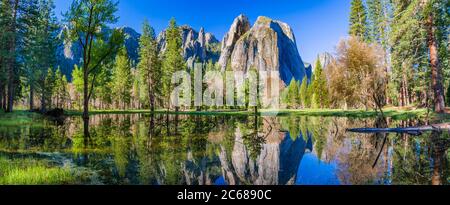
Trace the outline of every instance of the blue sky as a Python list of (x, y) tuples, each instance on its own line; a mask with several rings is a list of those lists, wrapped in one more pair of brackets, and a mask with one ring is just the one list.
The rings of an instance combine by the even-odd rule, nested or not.
[[(144, 19), (148, 19), (158, 33), (165, 28), (166, 28), (171, 17), (175, 17), (179, 25), (187, 24), (198, 30), (203, 26), (207, 32), (213, 33), (217, 39), (222, 40), (223, 36), (227, 32), (235, 17), (241, 14), (247, 15), (253, 25), (258, 16), (265, 16), (288, 23), (294, 31), (297, 41), (299, 52), (305, 62), (313, 62), (319, 53), (326, 51), (333, 52), (335, 46), (341, 38), (347, 36), (348, 26), (348, 19), (350, 8), (350, 0), (211, 0), (207, 1), (203, 0), (121, 0), (119, 4), (119, 10), (117, 14), (120, 18), (116, 26), (128, 26), (140, 32), (142, 23)], [(66, 12), (72, 0), (55, 0), (56, 10), (56, 14), (60, 17), (62, 12)]]

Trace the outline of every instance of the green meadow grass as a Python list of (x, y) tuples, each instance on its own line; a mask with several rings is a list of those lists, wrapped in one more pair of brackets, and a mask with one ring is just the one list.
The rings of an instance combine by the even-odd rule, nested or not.
[(5, 157), (0, 157), (0, 185), (53, 185), (70, 184), (74, 184), (76, 181), (74, 174), (70, 170), (69, 168), (64, 168), (52, 166), (50, 162), (45, 160), (33, 159), (26, 158), (20, 159), (16, 159), (12, 160)]
[(42, 118), (42, 116), (36, 113), (34, 113), (18, 110), (20, 111), (15, 111), (11, 113), (0, 113), (0, 126), (8, 126), (27, 125), (31, 125), (36, 126), (40, 125), (39, 122), (34, 119)]
[[(259, 116), (306, 116), (329, 117), (367, 118), (377, 117), (378, 113), (373, 110), (353, 109), (355, 110), (333, 109), (291, 109), (269, 110), (261, 109), (257, 111)], [(182, 115), (192, 115), (215, 116), (251, 116), (255, 115), (254, 110), (213, 110), (199, 111), (191, 110), (175, 112), (162, 109), (153, 111), (147, 110), (96, 110), (90, 111), (90, 115), (109, 114), (159, 114)], [(386, 116), (397, 120), (416, 118), (424, 118), (428, 117), (433, 120), (446, 121), (450, 121), (450, 114), (438, 114), (431, 112), (427, 115), (427, 109), (403, 108), (389, 107), (382, 110)], [(42, 116), (38, 114), (25, 111), (16, 111), (12, 113), (0, 113), (0, 126), (12, 126), (32, 124), (34, 126), (38, 126), (33, 119), (38, 118), (42, 118)], [(64, 112), (68, 116), (81, 116), (83, 112), (74, 110), (68, 110)]]
[[(332, 109), (292, 109), (270, 110), (260, 109), (257, 115), (266, 116), (307, 116), (330, 117), (368, 118), (376, 117), (379, 113), (373, 110), (359, 110), (361, 109), (354, 110)], [(254, 110), (231, 110), (191, 111), (181, 111), (177, 112), (164, 110), (157, 110), (153, 112), (146, 110), (96, 110), (90, 112), (90, 115), (105, 114), (135, 114), (139, 113), (144, 114), (169, 114), (173, 115), (177, 114), (182, 115), (195, 115), (228, 116), (249, 116), (254, 115)], [(386, 117), (390, 117), (394, 119), (398, 119), (423, 118), (427, 116), (427, 109), (410, 109), (388, 108), (383, 110)], [(66, 111), (66, 114), (70, 116), (82, 116), (82, 111)], [(443, 115), (438, 115), (431, 113), (430, 117), (437, 117), (445, 119), (450, 119), (450, 115), (447, 114)]]

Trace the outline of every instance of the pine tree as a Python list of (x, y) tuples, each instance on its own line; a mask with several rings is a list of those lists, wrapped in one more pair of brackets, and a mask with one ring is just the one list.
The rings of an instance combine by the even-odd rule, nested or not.
[(350, 21), (350, 29), (349, 34), (353, 36), (356, 36), (364, 40), (368, 40), (367, 23), (367, 12), (362, 0), (352, 0), (351, 4)]
[(439, 54), (440, 62), (443, 74), (444, 85), (450, 85), (450, 57), (449, 53), (450, 43), (448, 25), (450, 25), (450, 1), (436, 1), (434, 8), (435, 15), (436, 37), (438, 42), (439, 50)]
[(2, 35), (1, 52), (2, 56), (1, 58), (1, 62), (3, 69), (4, 74), (3, 78), (5, 81), (0, 82), (0, 88), (3, 95), (3, 101), (2, 106), (6, 112), (12, 112), (16, 93), (16, 88), (18, 76), (17, 77), (18, 70), (17, 53), (17, 49), (18, 35), (19, 31), (18, 27), (20, 15), (20, 4), (19, 0), (2, 0), (0, 9), (2, 32), (1, 30)]
[[(163, 95), (165, 96), (168, 110), (170, 107), (170, 95), (172, 91), (172, 76), (175, 72), (179, 71), (186, 70), (186, 65), (184, 59), (182, 55), (182, 38), (180, 33), (180, 29), (178, 27), (174, 18), (172, 18), (169, 23), (169, 27), (166, 32), (167, 49), (164, 55), (163, 66), (164, 73), (163, 76)], [(178, 110), (178, 107), (175, 108)]]
[(431, 65), (431, 77), (432, 87), (434, 95), (434, 106), (435, 112), (444, 113), (446, 109), (445, 106), (445, 93), (442, 76), (441, 58), (439, 57), (438, 33), (436, 32), (438, 23), (437, 24), (437, 20), (440, 17), (435, 15), (440, 13), (437, 12), (435, 7), (439, 1), (435, 0), (422, 0), (421, 4), (423, 8), (422, 14), (423, 16), (423, 23), (426, 31), (428, 51), (429, 57), (429, 61)]
[(317, 105), (317, 107), (324, 108), (328, 106), (329, 99), (328, 101), (329, 96), (328, 91), (327, 81), (324, 71), (323, 73), (323, 68), (319, 59), (316, 62), (314, 70), (314, 78), (312, 87), (313, 87), (315, 98), (313, 101), (313, 105)]
[[(394, 15), (391, 32), (392, 56), (392, 65), (393, 67), (392, 80), (400, 94), (399, 99), (401, 105), (406, 105), (416, 98), (421, 100), (428, 99), (428, 92), (434, 92), (433, 103), (436, 112), (444, 112), (445, 108), (444, 95), (445, 93), (443, 76), (447, 68), (441, 66), (448, 64), (448, 59), (443, 60), (447, 56), (447, 50), (438, 44), (443, 40), (445, 43), (447, 37), (443, 37), (442, 33), (448, 33), (445, 28), (441, 26), (445, 20), (445, 7), (442, 2), (433, 0), (421, 0), (403, 1), (397, 0), (393, 1)], [(415, 96), (413, 95), (412, 91), (416, 92)], [(445, 47), (448, 42), (443, 44)], [(430, 84), (432, 85), (430, 90)]]
[(305, 103), (305, 108), (311, 108), (312, 104), (314, 103), (313, 99), (315, 83), (315, 79), (314, 74), (312, 74), (311, 79), (306, 81), (309, 81), (309, 83), (307, 83), (307, 89)]
[[(113, 72), (110, 68), (114, 67), (114, 63), (113, 61), (109, 61), (104, 63), (101, 67), (102, 67), (96, 77), (95, 81), (93, 80), (89, 80), (95, 83), (95, 88), (93, 91), (92, 98), (96, 101), (100, 103), (100, 108), (103, 109), (107, 106), (109, 107), (110, 106), (112, 102), (112, 98), (113, 94), (111, 92), (112, 88), (112, 84)], [(82, 85), (84, 84), (81, 84), (81, 92), (79, 93), (82, 93)], [(78, 76), (78, 80), (80, 77), (82, 78), (82, 72), (79, 78)], [(79, 85), (77, 89), (80, 89)], [(81, 80), (82, 83), (82, 79)]]
[(157, 42), (156, 42), (154, 29), (149, 25), (148, 21), (145, 21), (143, 25), (143, 33), (140, 39), (140, 44), (139, 55), (140, 61), (138, 65), (139, 73), (141, 77), (145, 91), (147, 91), (147, 96), (151, 111), (155, 110), (157, 99), (161, 97), (162, 92), (161, 91), (162, 83), (161, 79), (162, 75), (161, 64), (158, 54)]
[(113, 82), (112, 91), (114, 94), (117, 103), (121, 109), (126, 109), (126, 106), (130, 103), (131, 97), (131, 91), (133, 84), (133, 80), (131, 72), (131, 64), (125, 49), (124, 47), (118, 54), (116, 58), (115, 65), (113, 69)]
[(368, 21), (368, 30), (369, 42), (371, 42), (382, 43), (382, 39), (385, 33), (384, 26), (383, 27), (384, 21), (384, 12), (382, 2), (384, 0), (367, 0), (367, 7), (368, 13), (367, 11)]
[(29, 90), (29, 110), (34, 110), (34, 99), (38, 75), (38, 70), (44, 69), (38, 65), (37, 55), (42, 54), (38, 52), (39, 40), (40, 39), (37, 32), (41, 30), (38, 27), (40, 23), (39, 12), (39, 6), (37, 0), (30, 0), (29, 3), (26, 15), (26, 31), (24, 32), (23, 43), (25, 48), (22, 53), (24, 61), (24, 69), (23, 69), (25, 76), (25, 83)]
[(41, 109), (45, 111), (45, 105), (42, 105), (44, 99), (47, 91), (45, 87), (45, 81), (48, 73), (47, 67), (55, 68), (56, 64), (56, 50), (59, 43), (57, 36), (58, 34), (58, 24), (54, 12), (54, 5), (52, 0), (40, 0), (33, 3), (35, 1), (30, 1), (28, 7), (27, 14), (24, 18), (26, 21), (25, 48), (23, 53), (25, 61), (25, 74), (26, 83), (29, 88), (30, 92), (29, 96), (30, 100), (30, 110), (33, 109), (33, 100), (35, 91), (39, 91), (41, 98)]
[[(426, 61), (426, 53), (425, 31), (423, 28), (417, 15), (417, 11), (418, 1), (416, 0), (409, 2), (397, 0), (392, 3), (394, 12), (390, 35), (390, 43), (392, 46), (392, 58), (391, 62), (392, 66), (392, 73), (390, 82), (395, 89), (394, 95), (399, 95), (397, 96), (391, 96), (391, 98), (398, 98), (396, 105), (403, 106), (409, 105), (412, 93), (410, 92), (416, 89), (426, 91), (421, 96), (427, 96), (427, 94), (429, 79), (423, 74), (427, 72), (428, 68), (421, 66), (422, 62)], [(421, 69), (413, 69), (413, 67), (417, 67)], [(421, 79), (416, 82), (413, 79)]]
[(0, 109), (7, 111), (7, 86), (6, 88), (8, 82), (7, 71), (6, 61), (8, 60), (8, 56), (9, 52), (8, 47), (9, 38), (11, 33), (7, 31), (9, 26), (10, 21), (11, 7), (11, 2), (8, 0), (0, 0), (0, 30), (3, 32), (0, 32)]
[(55, 71), (55, 84), (54, 89), (55, 97), (56, 101), (55, 104), (57, 108), (64, 108), (64, 106), (68, 97), (68, 82), (66, 76), (63, 74), (62, 73), (60, 69), (57, 69), (56, 73)]
[(294, 79), (292, 79), (289, 85), (286, 89), (286, 96), (284, 102), (287, 103), (288, 107), (290, 108), (294, 108), (298, 106), (299, 92), (299, 87), (297, 81)]
[(308, 78), (305, 76), (301, 82), (299, 89), (299, 103), (303, 108), (307, 108), (308, 106), (307, 100), (308, 98)]
[(143, 91), (143, 85), (140, 72), (139, 71), (137, 68), (133, 68), (131, 73), (133, 81), (132, 90), (132, 101), (131, 99), (132, 105), (132, 109), (141, 109), (142, 107), (142, 102), (145, 102), (140, 99), (142, 99)]
[(41, 112), (45, 113), (49, 107), (50, 109), (52, 104), (52, 99), (55, 89), (55, 74), (52, 68), (48, 68), (45, 76), (44, 83), (42, 89), (45, 90), (45, 91), (41, 97)]
[(311, 99), (311, 103), (310, 108), (315, 109), (321, 108), (320, 106), (320, 102), (318, 100), (318, 94), (314, 93), (313, 92)]

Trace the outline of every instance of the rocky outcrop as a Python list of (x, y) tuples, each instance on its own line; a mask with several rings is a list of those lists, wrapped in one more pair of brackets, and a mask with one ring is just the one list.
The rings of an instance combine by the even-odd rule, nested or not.
[(327, 66), (332, 62), (334, 58), (333, 55), (327, 52), (323, 52), (325, 53), (320, 54), (316, 60), (316, 61), (319, 60), (323, 68), (326, 69)]
[(123, 31), (125, 35), (125, 40), (124, 44), (127, 51), (127, 53), (130, 59), (136, 63), (138, 62), (139, 58), (139, 42), (141, 35), (133, 29), (129, 27), (125, 27), (124, 26)]
[(310, 63), (306, 63), (304, 64), (306, 73), (308, 79), (311, 79), (314, 71), (312, 65)]
[(65, 27), (61, 28), (60, 33), (58, 36), (59, 42), (61, 42), (58, 46), (56, 52), (56, 61), (57, 65), (61, 70), (62, 73), (65, 74), (68, 80), (71, 80), (71, 74), (74, 67), (74, 65), (78, 65), (81, 63), (82, 59), (82, 48), (80, 44), (76, 42), (71, 42), (65, 41), (64, 32)]
[(300, 81), (306, 76), (306, 69), (297, 49), (296, 40), (292, 30), (287, 24), (282, 22), (273, 20), (266, 17), (259, 17), (251, 29), (248, 29), (249, 25), (247, 17), (241, 15), (236, 18), (230, 30), (226, 35), (223, 42), (221, 56), (219, 62), (223, 69), (226, 68), (228, 62), (231, 62), (231, 69), (234, 71), (244, 71), (245, 74), (250, 68), (254, 68), (260, 71), (279, 71), (281, 80), (284, 86), (288, 85), (292, 79)]
[(230, 58), (233, 52), (237, 41), (245, 34), (249, 31), (251, 26), (250, 22), (246, 16), (242, 15), (239, 15), (234, 21), (230, 28), (228, 33), (224, 36), (222, 43), (221, 50), (221, 55), (219, 60), (219, 64), (223, 70), (224, 72), (228, 64), (231, 59)]
[[(204, 62), (211, 60), (216, 63), (220, 55), (219, 46), (219, 41), (210, 33), (206, 33), (202, 27), (199, 32), (195, 31), (194, 29), (185, 25), (180, 27), (182, 38), (182, 44), (183, 56), (189, 66), (193, 65), (193, 63), (197, 60)], [(162, 31), (157, 38), (160, 54), (164, 53), (166, 49), (166, 32)]]

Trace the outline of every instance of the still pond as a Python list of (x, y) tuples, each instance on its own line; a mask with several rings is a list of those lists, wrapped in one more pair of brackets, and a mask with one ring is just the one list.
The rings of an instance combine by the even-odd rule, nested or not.
[[(89, 121), (89, 136), (84, 135), (82, 117), (70, 117), (58, 122), (35, 115), (24, 115), (13, 119), (2, 118), (0, 125), (0, 184), (72, 184), (141, 185), (340, 185), (379, 184), (383, 185), (400, 184), (450, 184), (450, 154), (448, 150), (450, 146), (450, 137), (448, 133), (427, 133), (417, 136), (402, 134), (362, 134), (346, 132), (347, 128), (379, 126), (381, 120), (326, 117), (287, 116), (283, 117), (167, 115), (134, 114), (124, 115), (92, 115)], [(384, 121), (390, 127), (403, 127), (423, 124), (422, 120), (414, 119), (397, 121), (392, 119)]]

